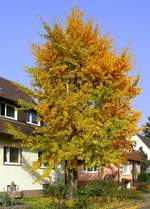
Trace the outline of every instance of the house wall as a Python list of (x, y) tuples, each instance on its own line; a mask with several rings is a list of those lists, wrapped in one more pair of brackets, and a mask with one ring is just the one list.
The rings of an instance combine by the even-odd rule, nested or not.
[(78, 169), (77, 173), (78, 177), (78, 183), (77, 181), (78, 186), (85, 185), (87, 182), (92, 181), (98, 180), (101, 179), (101, 174), (100, 172), (94, 173), (86, 173), (83, 169), (83, 164), (80, 160), (78, 163)]
[[(124, 179), (128, 181), (132, 182), (132, 178), (133, 178), (132, 174), (133, 168), (133, 164), (132, 162), (128, 162), (129, 166), (129, 173), (128, 175), (124, 175), (122, 171), (123, 171), (122, 166), (121, 164), (119, 168), (113, 165), (107, 166), (101, 171), (101, 169), (99, 172), (95, 173), (86, 173), (83, 168), (84, 167), (82, 162), (79, 162), (78, 165), (78, 186), (80, 186), (84, 185), (88, 182), (97, 180), (106, 178), (113, 177), (117, 180), (122, 181), (122, 179)], [(137, 178), (137, 177), (140, 172), (140, 164), (138, 162), (134, 162), (135, 167), (136, 171), (136, 174), (135, 178)], [(127, 186), (130, 187), (130, 185)]]
[(141, 146), (142, 147), (144, 152), (147, 154), (148, 158), (149, 161), (150, 159), (150, 150), (144, 143), (136, 134), (135, 136), (133, 136), (131, 140), (132, 140), (136, 143), (135, 144), (134, 148), (137, 152)]
[(103, 168), (103, 170), (99, 170), (98, 172), (94, 173), (88, 173), (83, 169), (84, 167), (82, 162), (80, 161), (79, 160), (78, 167), (78, 186), (80, 186), (84, 185), (88, 182), (97, 180), (107, 178), (111, 176), (115, 176), (113, 177), (118, 178), (118, 169), (117, 167), (113, 165), (109, 166), (105, 166), (107, 167)]
[[(120, 171), (120, 179), (126, 179), (131, 180), (132, 178), (133, 166), (133, 162), (129, 162), (129, 174), (123, 174), (123, 170), (121, 166)], [(138, 162), (134, 162), (134, 164), (135, 168), (134, 168), (136, 173), (135, 178), (135, 180), (140, 172), (140, 164)]]
[(38, 153), (32, 152), (28, 150), (24, 149), (22, 149), (22, 161), (23, 159), (22, 165), (4, 165), (3, 162), (4, 150), (4, 146), (9, 146), (11, 145), (11, 141), (8, 135), (2, 135), (1, 133), (0, 138), (0, 191), (6, 191), (7, 189), (7, 185), (10, 185), (13, 180), (17, 186), (18, 184), (20, 192), (21, 191), (24, 190), (39, 190), (43, 189), (43, 184), (56, 180), (58, 178), (64, 178), (63, 165), (58, 167), (55, 171), (56, 172), (53, 171), (51, 175), (51, 181), (50, 179), (46, 179), (38, 182), (35, 182), (35, 181), (39, 175), (40, 174), (42, 173), (43, 169), (40, 169), (35, 172), (31, 174), (30, 169), (33, 161), (37, 160), (38, 158)]

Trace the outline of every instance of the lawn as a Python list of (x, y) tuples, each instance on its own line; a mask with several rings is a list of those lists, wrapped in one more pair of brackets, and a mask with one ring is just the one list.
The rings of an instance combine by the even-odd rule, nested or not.
[(136, 208), (135, 206), (140, 204), (141, 202), (141, 200), (124, 200), (122, 201), (114, 200), (108, 203), (101, 200), (103, 199), (99, 198), (90, 198), (87, 202), (88, 204), (83, 205), (82, 200), (80, 203), (72, 200), (58, 200), (57, 198), (47, 197), (40, 197), (36, 198), (24, 198), (23, 201), (31, 204), (31, 208), (30, 206), (29, 209), (82, 209), (111, 209), (124, 208), (128, 209), (129, 208)]

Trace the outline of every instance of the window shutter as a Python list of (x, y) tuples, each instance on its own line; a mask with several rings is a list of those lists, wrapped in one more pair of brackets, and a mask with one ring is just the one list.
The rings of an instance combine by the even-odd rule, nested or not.
[(21, 110), (19, 110), (18, 113), (18, 120), (21, 122), (25, 122), (25, 112)]

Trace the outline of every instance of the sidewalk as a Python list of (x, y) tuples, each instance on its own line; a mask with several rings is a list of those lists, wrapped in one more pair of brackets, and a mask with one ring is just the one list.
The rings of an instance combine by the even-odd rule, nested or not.
[(139, 209), (150, 209), (150, 194), (146, 194), (144, 195), (144, 199), (145, 199), (143, 204), (142, 204), (138, 207), (136, 208)]
[(110, 209), (150, 209), (150, 194), (144, 194), (144, 196), (143, 194), (144, 198), (143, 202), (142, 200), (135, 200), (128, 204), (117, 206), (119, 207), (113, 207)]

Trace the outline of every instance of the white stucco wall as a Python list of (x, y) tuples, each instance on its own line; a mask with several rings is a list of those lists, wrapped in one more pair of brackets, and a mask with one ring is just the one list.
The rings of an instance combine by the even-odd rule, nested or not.
[[(38, 171), (31, 174), (29, 170), (31, 168), (32, 162), (38, 159), (38, 153), (35, 153), (28, 150), (22, 149), (22, 158), (23, 160), (22, 165), (4, 165), (3, 162), (4, 150), (4, 146), (10, 146), (11, 144), (9, 140), (5, 139), (2, 139), (0, 136), (0, 191), (6, 191), (7, 189), (7, 185), (10, 185), (13, 180), (17, 186), (18, 185), (19, 186), (19, 190), (39, 190), (43, 188), (43, 184), (48, 182), (51, 179), (44, 180), (40, 182), (36, 182), (35, 184), (36, 177), (43, 171), (43, 169), (39, 169)], [(59, 166), (57, 170), (58, 171), (53, 172), (51, 181), (58, 177), (62, 178), (64, 177), (63, 166)]]
[(135, 143), (135, 144), (134, 148), (137, 152), (141, 146), (142, 147), (144, 152), (147, 154), (148, 158), (149, 161), (150, 159), (150, 150), (144, 143), (137, 135), (136, 135), (132, 137), (132, 139)]

